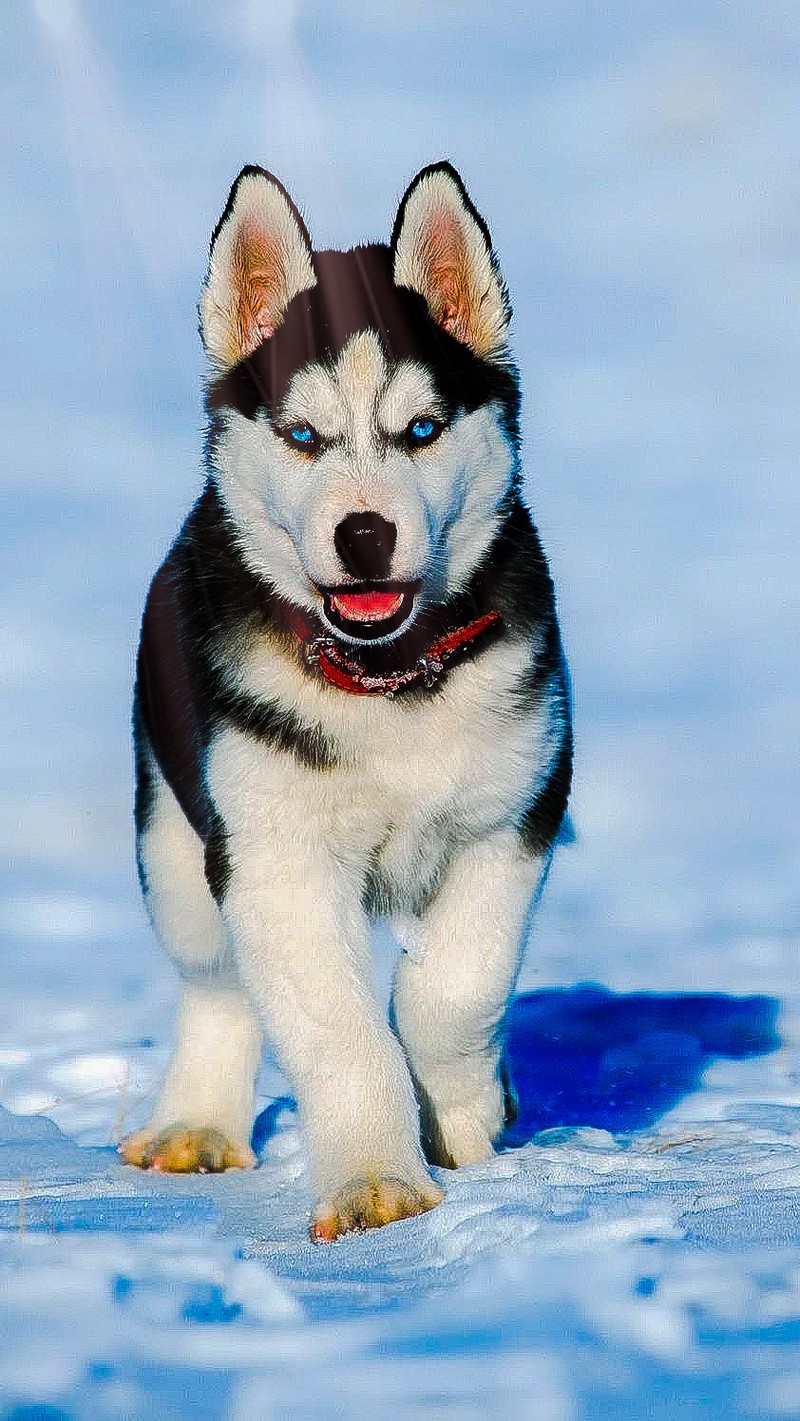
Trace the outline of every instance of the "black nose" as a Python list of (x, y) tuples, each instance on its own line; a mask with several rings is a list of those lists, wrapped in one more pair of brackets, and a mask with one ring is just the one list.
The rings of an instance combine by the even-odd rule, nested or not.
[(397, 529), (395, 524), (387, 521), (375, 512), (351, 513), (339, 523), (334, 531), (334, 544), (338, 555), (347, 572), (361, 580), (387, 579), (396, 542)]

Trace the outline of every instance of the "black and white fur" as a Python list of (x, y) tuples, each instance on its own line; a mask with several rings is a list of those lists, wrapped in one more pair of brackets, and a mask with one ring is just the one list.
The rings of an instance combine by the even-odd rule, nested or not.
[[(134, 711), (137, 778), (136, 819), (141, 882), (153, 924), (183, 979), (176, 1049), (152, 1120), (120, 1148), (131, 1162), (197, 1170), (253, 1163), (249, 1145), (262, 1032), (267, 1033), (299, 1102), (315, 1192), (314, 1235), (321, 1239), (430, 1208), (442, 1196), (425, 1160), (453, 1167), (487, 1159), (505, 1118), (498, 1029), (517, 975), (527, 928), (566, 808), (572, 753), (568, 686), (550, 578), (538, 536), (519, 492), (518, 381), (506, 344), (510, 308), (486, 229), (453, 168), (443, 163), (420, 172), (403, 198), (390, 244), (314, 254), (302, 219), (278, 181), (258, 168), (242, 170), (214, 235), (201, 305), (201, 329), (209, 360), (208, 483), (151, 586), (143, 623)], [(307, 660), (287, 616), (294, 606), (375, 674), (411, 665), (438, 636), (490, 610), (501, 612), (504, 630), (429, 686), (392, 697), (351, 695), (328, 684)], [(396, 526), (389, 580), (414, 589), (410, 615), (369, 640), (332, 618), (324, 589), (357, 585), (338, 552), (334, 532), (349, 515), (366, 511)], [(387, 1024), (371, 990), (369, 919), (390, 914), (403, 947)], [(409, 446), (407, 430), (422, 415), (441, 432), (424, 447)], [(311, 453), (293, 446), (286, 429), (310, 427), (316, 438)]]

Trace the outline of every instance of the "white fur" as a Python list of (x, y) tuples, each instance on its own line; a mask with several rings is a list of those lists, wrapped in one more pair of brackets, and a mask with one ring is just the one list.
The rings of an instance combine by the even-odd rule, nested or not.
[(285, 598), (323, 615), (323, 601), (316, 587), (338, 585), (343, 578), (332, 535), (338, 523), (353, 511), (373, 510), (398, 527), (391, 577), (400, 581), (424, 580), (424, 595), (439, 599), (461, 589), (495, 536), (498, 524), (496, 509), (515, 468), (515, 455), (502, 430), (494, 404), (457, 416), (432, 445), (411, 452), (390, 441), (418, 414), (438, 414), (432, 386), (422, 367), (408, 360), (390, 371), (375, 334), (364, 332), (351, 337), (332, 370), (318, 363), (305, 366), (292, 380), (279, 418), (287, 423), (308, 423), (333, 443), (314, 460), (290, 448), (265, 419), (251, 420), (231, 411), (213, 456), (219, 487), (235, 521), (243, 553), (254, 572), (268, 579)]
[(235, 1145), (246, 1147), (252, 1118), (252, 1090), (262, 1035), (252, 1001), (293, 1084), (303, 1113), (312, 1172), (319, 1195), (328, 1196), (364, 1175), (399, 1178), (424, 1192), (427, 1176), (420, 1151), (417, 1109), (406, 1061), (371, 992), (367, 917), (360, 900), (365, 874), (371, 865), (407, 936), (416, 934), (417, 960), (401, 962), (393, 1003), (399, 1034), (416, 1076), (436, 1109), (444, 1143), (456, 1164), (485, 1158), (503, 1121), (494, 1031), (516, 976), (526, 917), (544, 866), (523, 854), (512, 825), (546, 769), (553, 728), (545, 712), (524, 720), (511, 713), (510, 690), (531, 655), (528, 644), (499, 642), (470, 667), (455, 668), (437, 697), (413, 706), (346, 695), (306, 675), (267, 639), (252, 646), (239, 672), (239, 688), (291, 705), (337, 741), (344, 763), (322, 773), (231, 729), (215, 738), (207, 767), (209, 788), (228, 828), (232, 876), (221, 917), (204, 881), (202, 847), (163, 780), (159, 780), (155, 812), (142, 846), (152, 921), (184, 979), (177, 1048), (149, 1128), (156, 1131), (176, 1122), (219, 1128)]
[(331, 1196), (357, 1178), (398, 1178), (423, 1193), (431, 1186), (421, 1153), (415, 1096), (403, 1055), (370, 990), (369, 925), (360, 901), (359, 880), (372, 838), (356, 803), (311, 802), (314, 773), (289, 765), (246, 736), (226, 731), (214, 743), (208, 769), (211, 791), (229, 827), (228, 847), (234, 869), (222, 910), (245, 981), (262, 1014), (277, 1054), (293, 1085), (302, 1112), (313, 1180), (320, 1196)]
[[(314, 1177), (322, 1194), (335, 1192), (359, 1171), (397, 1175), (418, 1185), (421, 1166), (413, 1095), (404, 1062), (369, 989), (368, 922), (360, 901), (365, 874), (372, 869), (391, 908), (416, 922), (424, 950), (418, 967), (399, 971), (396, 1003), (399, 1030), (418, 1078), (443, 1113), (441, 1125), (448, 1150), (458, 1164), (484, 1158), (503, 1121), (494, 1030), (516, 975), (525, 921), (543, 866), (523, 854), (512, 826), (548, 766), (553, 727), (545, 711), (523, 720), (511, 711), (511, 688), (532, 654), (527, 644), (502, 642), (486, 650), (477, 664), (455, 669), (437, 697), (411, 707), (377, 698), (352, 698), (306, 675), (267, 641), (252, 648), (240, 671), (240, 687), (291, 706), (334, 738), (344, 762), (321, 773), (231, 730), (218, 736), (207, 764), (210, 789), (228, 827), (233, 876), (223, 909), (241, 971), (302, 1104)], [(442, 1026), (439, 1042), (422, 1050), (429, 1031)], [(443, 881), (429, 908), (425, 899)]]
[[(176, 1122), (218, 1127), (237, 1146), (247, 1145), (262, 1022), (298, 1096), (315, 1187), (325, 1200), (361, 1180), (391, 1179), (435, 1201), (421, 1149), (415, 1082), (433, 1113), (444, 1148), (456, 1165), (486, 1159), (503, 1122), (496, 1031), (517, 972), (528, 919), (548, 863), (524, 852), (516, 826), (549, 771), (561, 729), (547, 693), (524, 714), (516, 688), (539, 648), (507, 634), (469, 663), (455, 666), (432, 697), (406, 700), (349, 696), (304, 671), (299, 646), (278, 645), (268, 634), (220, 651), (219, 672), (230, 688), (281, 706), (327, 737), (336, 752), (333, 768), (317, 769), (237, 728), (217, 730), (205, 764), (209, 792), (224, 825), (230, 874), (219, 911), (204, 880), (202, 846), (160, 776), (153, 819), (140, 845), (152, 918), (184, 981), (178, 1044), (152, 1125), (159, 1129)], [(390, 366), (375, 332), (354, 334), (333, 364), (309, 363), (296, 373), (273, 420), (223, 411), (212, 455), (214, 475), (248, 566), (291, 602), (325, 616), (320, 589), (343, 583), (333, 531), (353, 511), (374, 511), (398, 528), (391, 580), (422, 583), (418, 603), (443, 600), (465, 586), (498, 530), (498, 508), (516, 470), (516, 453), (494, 405), (456, 414), (433, 444), (411, 451), (399, 438), (414, 418), (445, 418), (425, 366), (409, 359)], [(214, 244), (202, 306), (204, 338), (213, 360), (224, 368), (270, 333), (291, 296), (314, 283), (305, 238), (281, 192), (266, 178), (240, 179), (233, 207)], [(418, 180), (409, 193), (396, 250), (395, 279), (425, 295), (435, 320), (491, 359), (504, 352), (508, 306), (485, 239), (454, 178), (441, 169)], [(408, 951), (397, 970), (391, 1031), (371, 990), (368, 902), (394, 916)], [(276, 429), (310, 424), (325, 441), (313, 458), (291, 447)]]
[(504, 1101), (498, 1074), (499, 1050), (498, 1027), (517, 977), (529, 913), (546, 868), (546, 861), (523, 854), (516, 832), (505, 828), (461, 847), (439, 892), (419, 925), (413, 955), (404, 954), (398, 965), (393, 994), (393, 1016), (415, 1076), (434, 1111), (444, 1149), (457, 1164), (477, 1163), (492, 1156), (492, 1143), (503, 1125)]
[(145, 899), (156, 933), (177, 967), (182, 982), (177, 1041), (159, 1099), (147, 1127), (153, 1134), (176, 1123), (198, 1128), (214, 1127), (244, 1153), (248, 1153), (254, 1106), (254, 1086), (264, 1033), (254, 1008), (243, 990), (221, 918), (204, 876), (204, 849), (154, 762), (152, 766), (156, 784), (156, 800), (151, 822), (139, 845), (146, 883)]
[(319, 724), (338, 746), (345, 764), (321, 776), (276, 751), (273, 755), (279, 780), (276, 791), (301, 783), (310, 797), (309, 813), (331, 801), (331, 811), (343, 816), (353, 803), (356, 815), (367, 816), (368, 848), (382, 841), (381, 861), (400, 894), (414, 897), (416, 885), (404, 882), (409, 870), (390, 871), (392, 862), (413, 859), (414, 853), (399, 854), (397, 846), (406, 839), (415, 847), (420, 828), (436, 823), (438, 839), (446, 838), (447, 830), (475, 837), (516, 821), (546, 774), (552, 756), (551, 745), (556, 729), (545, 697), (540, 708), (521, 718), (512, 690), (533, 655), (529, 642), (502, 640), (484, 650), (478, 662), (454, 668), (436, 696), (411, 706), (377, 697), (350, 697), (317, 678), (311, 678), (266, 640), (254, 644), (242, 662), (234, 685), (260, 698), (276, 700), (294, 709), (306, 723)]
[(396, 249), (394, 275), (396, 283), (416, 291), (425, 298), (435, 320), (485, 359), (503, 354), (507, 337), (508, 309), (483, 231), (466, 206), (459, 185), (446, 170), (438, 169), (421, 177), (409, 190)]
[(230, 368), (250, 353), (280, 324), (291, 298), (316, 284), (308, 244), (290, 207), (279, 187), (264, 174), (250, 173), (237, 182), (232, 208), (217, 234), (211, 250), (208, 272), (200, 300), (201, 329), (206, 350), (217, 370)]

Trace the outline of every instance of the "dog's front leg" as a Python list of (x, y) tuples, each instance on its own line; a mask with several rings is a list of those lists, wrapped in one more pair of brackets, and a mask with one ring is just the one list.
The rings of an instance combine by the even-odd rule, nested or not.
[(240, 972), (298, 1099), (312, 1177), (318, 1200), (311, 1223), (312, 1238), (329, 1241), (350, 1230), (373, 1227), (424, 1211), (439, 1202), (443, 1194), (428, 1173), (421, 1150), (416, 1096), (402, 1050), (384, 1018), (371, 988), (368, 921), (361, 904), (362, 866), (330, 847), (336, 839), (332, 818), (315, 799), (312, 775), (299, 772), (277, 794), (275, 782), (248, 746), (241, 744), (237, 775), (227, 775), (215, 795), (224, 820), (227, 878), (220, 904)]
[(499, 1074), (500, 1049), (499, 1026), (518, 973), (527, 922), (548, 862), (525, 853), (515, 832), (507, 829), (466, 846), (455, 859), (438, 894), (420, 922), (414, 923), (414, 948), (401, 956), (395, 980), (392, 1008), (393, 1019), (408, 1056), (420, 1099), (428, 1158), (451, 1167), (480, 1162), (492, 1156), (492, 1146), (504, 1123), (504, 1090)]

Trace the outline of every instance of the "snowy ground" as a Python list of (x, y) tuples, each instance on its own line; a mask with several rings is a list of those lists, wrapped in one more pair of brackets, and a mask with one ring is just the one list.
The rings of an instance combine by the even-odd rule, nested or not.
[[(509, 1418), (567, 1421), (577, 1417), (795, 1417), (800, 1409), (800, 1106), (798, 1049), (776, 1047), (769, 999), (685, 1001), (655, 998), (662, 1021), (646, 1021), (646, 1004), (585, 991), (527, 999), (547, 1016), (517, 1034), (522, 1060), (548, 1057), (545, 1027), (558, 1032), (563, 1112), (595, 1082), (602, 1086), (586, 1118), (641, 1117), (663, 1085), (680, 1088), (709, 1055), (704, 1087), (643, 1130), (612, 1133), (598, 1125), (548, 1127), (487, 1166), (445, 1177), (448, 1198), (430, 1215), (321, 1249), (304, 1238), (309, 1202), (295, 1113), (285, 1096), (260, 1116), (260, 1168), (255, 1174), (185, 1178), (144, 1175), (121, 1166), (109, 1147), (77, 1146), (44, 1116), (0, 1116), (3, 1337), (0, 1384), (13, 1418), (148, 1418), (156, 1414), (246, 1420), (259, 1417), (485, 1417), (501, 1406)], [(108, 1084), (113, 1072), (161, 1051), (116, 1040), (117, 1057), (64, 1048), (34, 1051), (22, 1075), (83, 1097), (78, 1104), (61, 1095), (50, 1107), (74, 1137), (113, 1136), (121, 1121), (120, 1089)], [(768, 1052), (736, 1063), (716, 1053)], [(600, 1030), (585, 1033), (594, 1015)]]
[[(246, 3), (212, 7), (34, 0), (4, 16), (4, 222), (0, 270), (6, 337), (0, 356), (3, 556), (0, 683), (2, 997), (0, 1009), (0, 1121), (0, 1405), (5, 1421), (369, 1417), (526, 1418), (549, 1421), (794, 1417), (800, 1414), (800, 825), (798, 625), (800, 268), (800, 11), (779, 0), (719, 7), (710, 0), (611, 1), (592, 14), (567, 0), (454, 4)], [(386, 234), (402, 187), (420, 165), (443, 155), (458, 164), (492, 228), (512, 291), (525, 394), (528, 491), (554, 565), (577, 698), (576, 843), (560, 851), (531, 944), (508, 1047), (524, 1105), (519, 1132), (491, 1167), (447, 1177), (447, 1201), (429, 1216), (320, 1250), (304, 1240), (308, 1202), (296, 1117), (268, 1060), (261, 1079), (260, 1170), (247, 1177), (160, 1180), (120, 1167), (110, 1144), (145, 1115), (171, 1042), (174, 984), (143, 919), (132, 868), (127, 718), (135, 634), (147, 580), (199, 484), (201, 364), (193, 314), (208, 236), (237, 168), (260, 160), (287, 181), (322, 246)], [(379, 936), (376, 974), (385, 993), (392, 947)]]

